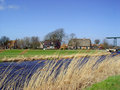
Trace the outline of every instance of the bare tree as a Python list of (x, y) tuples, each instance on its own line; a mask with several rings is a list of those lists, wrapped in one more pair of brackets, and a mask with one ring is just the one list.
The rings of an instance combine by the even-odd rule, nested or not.
[(0, 40), (0, 44), (2, 47), (7, 48), (7, 44), (10, 39), (8, 38), (10, 37), (2, 36)]
[(25, 47), (24, 40), (22, 39), (16, 39), (16, 47), (20, 49), (23, 49)]
[(105, 38), (103, 41), (103, 47), (105, 48), (109, 48), (109, 44)]
[(70, 39), (74, 39), (76, 35), (73, 33), (70, 34)]
[(62, 41), (64, 44), (69, 42), (70, 38), (69, 40), (69, 35), (65, 34)]
[(21, 44), (20, 39), (16, 39), (16, 47), (20, 49), (21, 48)]
[(30, 48), (31, 46), (31, 38), (30, 37), (26, 37), (22, 40), (24, 40), (24, 47), (26, 48)]
[(33, 49), (37, 49), (40, 45), (40, 42), (39, 37), (37, 37), (33, 36), (32, 38), (31, 36), (31, 45)]
[(49, 33), (45, 36), (45, 40), (49, 40), (53, 41), (58, 40), (61, 42), (62, 42), (62, 40), (65, 35), (64, 30), (62, 29), (58, 29), (54, 31)]
[(40, 42), (39, 37), (35, 36), (31, 37), (25, 37), (22, 39), (16, 39), (16, 47), (22, 49), (26, 49), (31, 48), (35, 49), (40, 46)]
[(99, 44), (100, 42), (99, 38), (98, 40), (97, 38), (94, 42), (95, 44)]

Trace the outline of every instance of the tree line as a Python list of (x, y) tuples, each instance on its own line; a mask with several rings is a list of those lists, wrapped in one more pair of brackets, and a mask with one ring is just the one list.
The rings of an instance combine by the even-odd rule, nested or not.
[[(46, 40), (55, 41), (57, 40), (64, 43), (68, 43), (69, 41), (69, 40), (77, 38), (75, 34), (73, 33), (72, 33), (69, 35), (65, 34), (64, 29), (60, 28), (61, 29), (58, 29), (49, 33), (46, 35), (45, 34), (44, 41)], [(30, 48), (35, 49), (39, 47), (41, 42), (40, 43), (40, 38), (37, 36), (34, 36), (30, 37), (25, 37), (21, 39), (16, 39), (15, 42), (15, 47), (13, 48), (26, 49)], [(6, 48), (7, 48), (8, 43), (10, 40), (10, 38), (6, 36), (2, 36), (0, 39), (0, 46)], [(108, 48), (112, 46), (111, 44), (110, 46), (106, 40), (103, 40), (102, 44), (104, 45), (104, 48)], [(94, 42), (94, 44), (98, 44), (96, 45), (100, 44), (100, 40), (98, 39), (97, 38)]]
[[(34, 49), (38, 47), (40, 43), (39, 37), (35, 36), (31, 37), (25, 37), (22, 39), (17, 39), (15, 40), (15, 44), (14, 48), (25, 49), (29, 48), (33, 48)], [(9, 37), (3, 36), (0, 38), (0, 46), (6, 48), (7, 50), (8, 46), (8, 43), (10, 43), (10, 41)]]
[[(28, 48), (32, 49), (36, 49), (40, 47), (40, 42), (41, 44), (40, 39), (38, 36), (33, 36), (31, 37), (25, 37), (21, 39), (17, 39), (15, 40), (15, 44), (14, 48), (24, 49), (28, 49)], [(58, 40), (58, 41), (62, 42), (63, 39), (65, 35), (65, 33), (63, 29), (58, 29), (54, 31), (49, 33), (44, 37), (44, 41), (47, 40), (54, 41)], [(10, 38), (6, 36), (2, 36), (0, 39), (0, 46), (6, 48), (8, 48), (8, 43), (10, 42)]]

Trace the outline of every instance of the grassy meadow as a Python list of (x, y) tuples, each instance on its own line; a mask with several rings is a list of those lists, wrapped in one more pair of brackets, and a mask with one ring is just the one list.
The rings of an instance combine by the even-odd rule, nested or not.
[(109, 77), (105, 80), (101, 82), (94, 84), (88, 88), (85, 89), (88, 90), (120, 90), (120, 75), (115, 75), (117, 76), (113, 76)]
[(89, 55), (93, 55), (97, 54), (98, 55), (105, 54), (108, 52), (101, 50), (38, 50), (22, 49), (18, 50), (20, 49), (14, 49), (12, 50), (4, 50), (0, 52), (0, 60), (3, 61), (22, 60), (20, 61), (27, 60), (33, 60), (44, 59), (48, 59), (52, 58), (50, 59), (61, 58), (72, 58), (76, 55), (80, 56)]

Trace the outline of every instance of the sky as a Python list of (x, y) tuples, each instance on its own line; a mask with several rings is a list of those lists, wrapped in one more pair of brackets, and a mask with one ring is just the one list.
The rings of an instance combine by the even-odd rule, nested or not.
[[(10, 37), (10, 39), (22, 38), (28, 36), (39, 36), (41, 41), (42, 40), (43, 40), (45, 35), (48, 33), (60, 28), (64, 29), (66, 34), (75, 33), (77, 38), (90, 38), (93, 42), (96, 38), (102, 40), (106, 37), (113, 36), (120, 36), (120, 0), (0, 0), (0, 37), (2, 36), (6, 36)], [(118, 43), (120, 46), (120, 39)]]

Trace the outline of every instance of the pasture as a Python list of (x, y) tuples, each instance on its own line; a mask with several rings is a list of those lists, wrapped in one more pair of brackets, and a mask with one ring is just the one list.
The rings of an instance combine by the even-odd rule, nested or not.
[(108, 54), (106, 51), (102, 50), (39, 50), (23, 49), (19, 49), (21, 50), (17, 49), (17, 50), (15, 49), (13, 50), (3, 50), (0, 54), (0, 61), (16, 61), (14, 60), (20, 61), (29, 60), (33, 60), (48, 59), (56, 59), (61, 58), (59, 59), (64, 58), (72, 58), (77, 55), (79, 56), (92, 55), (99, 55), (104, 54), (102, 55)]

